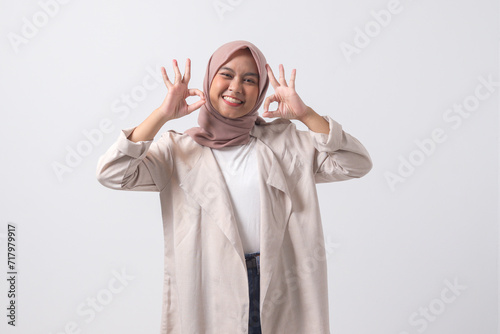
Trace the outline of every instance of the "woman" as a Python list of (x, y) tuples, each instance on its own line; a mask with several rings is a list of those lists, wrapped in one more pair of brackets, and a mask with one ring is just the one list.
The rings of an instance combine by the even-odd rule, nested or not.
[[(321, 116), (303, 102), (294, 89), (296, 70), (292, 71), (289, 86), (285, 80), (283, 65), (279, 67), (280, 74), (278, 82), (262, 53), (252, 42), (234, 41), (219, 47), (210, 58), (204, 80), (204, 91), (188, 88), (190, 77), (190, 62), (188, 58), (183, 78), (174, 59), (175, 81), (171, 83), (163, 66), (161, 71), (169, 92), (160, 107), (138, 126), (122, 130), (117, 140), (98, 161), (97, 178), (106, 187), (121, 190), (156, 191), (160, 193), (165, 244), (162, 324), (161, 333), (266, 333), (329, 333), (326, 257), (322, 226), (315, 184), (359, 178), (372, 168), (370, 156), (361, 143), (343, 130), (341, 125), (328, 116)], [(153, 142), (154, 137), (166, 122), (189, 114), (199, 108), (198, 127), (191, 128), (182, 133), (172, 130), (163, 133), (159, 141)], [(299, 131), (290, 119), (302, 121), (310, 131)], [(264, 101), (264, 117), (280, 117), (267, 123), (257, 112)], [(201, 100), (188, 106), (185, 99), (198, 94)], [(270, 81), (275, 92), (263, 101)], [(268, 111), (271, 102), (278, 102), (277, 111)]]

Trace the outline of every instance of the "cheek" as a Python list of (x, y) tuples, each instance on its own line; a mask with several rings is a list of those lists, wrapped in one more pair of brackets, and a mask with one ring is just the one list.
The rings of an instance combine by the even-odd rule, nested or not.
[(213, 88), (211, 88), (210, 91), (209, 96), (210, 94), (210, 98), (213, 102), (216, 97), (217, 97), (215, 93)]
[(210, 99), (213, 100), (217, 99), (219, 90), (217, 88), (217, 84), (214, 82), (211, 86), (209, 96), (210, 94)]
[(252, 95), (252, 99), (255, 103), (257, 101), (259, 92), (258, 89), (254, 89), (252, 92), (251, 97)]

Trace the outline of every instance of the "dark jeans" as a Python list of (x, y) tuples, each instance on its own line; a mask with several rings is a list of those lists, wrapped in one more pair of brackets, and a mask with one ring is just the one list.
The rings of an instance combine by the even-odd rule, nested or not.
[(247, 269), (249, 288), (249, 298), (250, 302), (249, 315), (249, 329), (248, 334), (262, 334), (261, 328), (260, 315), (259, 305), (260, 283), (260, 258), (256, 255), (260, 255), (258, 252), (254, 253), (245, 254)]

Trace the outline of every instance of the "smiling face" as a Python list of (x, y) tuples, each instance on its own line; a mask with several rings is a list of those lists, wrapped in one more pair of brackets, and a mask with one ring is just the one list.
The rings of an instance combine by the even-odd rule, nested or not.
[(257, 101), (259, 93), (259, 78), (258, 69), (254, 59), (249, 49), (240, 49), (232, 54), (230, 58), (219, 68), (212, 81), (210, 88), (210, 101), (214, 108), (223, 116), (229, 118), (237, 118), (245, 115), (253, 109)]

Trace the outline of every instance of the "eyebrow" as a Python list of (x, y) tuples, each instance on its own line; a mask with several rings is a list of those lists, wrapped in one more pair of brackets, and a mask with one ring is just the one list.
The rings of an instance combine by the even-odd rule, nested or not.
[[(255, 73), (249, 72), (244, 75), (246, 76), (254, 76), (258, 78), (259, 78), (259, 75)], [(228, 70), (234, 73), (235, 73), (231, 68), (227, 67), (221, 67), (220, 70)]]

